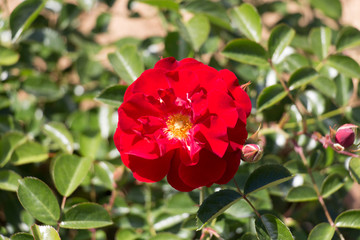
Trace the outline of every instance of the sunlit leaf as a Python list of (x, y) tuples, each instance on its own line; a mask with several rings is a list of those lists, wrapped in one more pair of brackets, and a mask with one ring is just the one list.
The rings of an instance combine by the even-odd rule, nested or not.
[(19, 59), (20, 55), (15, 51), (11, 49), (0, 46), (0, 67), (1, 65), (5, 66), (9, 66), (15, 64)]
[(343, 212), (335, 219), (335, 223), (337, 227), (344, 228), (349, 228), (360, 229), (360, 210), (349, 210), (344, 212)]
[(282, 24), (277, 26), (271, 31), (271, 34), (268, 41), (268, 49), (270, 57), (274, 63), (277, 61), (284, 50), (291, 42), (295, 35), (295, 31), (287, 25)]
[[(30, 234), (29, 233), (19, 232), (20, 233), (13, 234), (10, 239), (11, 240), (34, 240), (34, 237)], [(1, 236), (0, 238), (1, 240)]]
[(322, 11), (325, 15), (334, 19), (337, 19), (341, 17), (342, 11), (342, 6), (340, 1), (338, 0), (310, 0), (311, 5), (312, 5), (316, 8)]
[(32, 233), (33, 231), (34, 239), (37, 240), (60, 240), (60, 237), (58, 233), (53, 227), (49, 226), (40, 226), (35, 224), (31, 227)]
[(335, 228), (333, 227), (331, 227), (329, 223), (321, 223), (317, 225), (311, 230), (311, 231), (309, 235), (308, 240), (331, 240), (334, 234), (335, 230)]
[(172, 0), (138, 0), (138, 1), (154, 6), (161, 8), (173, 10), (178, 10), (179, 8), (179, 4), (176, 2)]
[(358, 63), (350, 57), (342, 55), (330, 55), (327, 60), (327, 64), (332, 67), (339, 71), (341, 73), (348, 77), (351, 77), (360, 78), (360, 67)]
[(355, 47), (360, 45), (360, 31), (353, 27), (349, 26), (341, 29), (337, 37), (336, 42), (336, 47), (337, 51), (342, 51), (345, 49)]
[(350, 161), (349, 166), (349, 170), (352, 176), (356, 181), (358, 183), (360, 183), (360, 158), (352, 158)]
[(287, 94), (283, 87), (279, 84), (276, 84), (265, 88), (260, 94), (257, 100), (257, 109), (259, 112), (274, 105), (279, 102), (287, 96)]
[(0, 167), (2, 167), (10, 160), (12, 155), (16, 148), (20, 146), (26, 142), (27, 141), (27, 137), (22, 133), (18, 132), (9, 132), (2, 136), (2, 137), (0, 141), (0, 150), (1, 148), (0, 156)]
[(93, 182), (94, 184), (103, 186), (110, 190), (114, 189), (114, 181), (113, 174), (115, 169), (113, 165), (107, 162), (101, 161), (103, 162), (98, 162), (98, 163), (94, 165), (95, 174), (95, 178), (93, 178)]
[(202, 45), (206, 40), (207, 39), (210, 32), (210, 25), (209, 21), (207, 17), (203, 15), (196, 15), (193, 17), (187, 22), (185, 24), (186, 29), (190, 39), (190, 41), (195, 51), (198, 51)]
[(301, 87), (315, 80), (318, 76), (318, 74), (313, 68), (309, 67), (303, 67), (294, 72), (290, 77), (288, 83), (290, 91), (291, 90)]
[(331, 98), (335, 98), (336, 94), (336, 85), (334, 81), (328, 78), (323, 76), (320, 76), (316, 78), (311, 83), (311, 84), (316, 90), (320, 92), (326, 96)]
[(117, 107), (119, 107), (123, 101), (123, 98), (127, 87), (123, 85), (116, 85), (108, 87), (101, 91), (99, 95), (97, 95), (95, 99), (106, 104), (111, 105)]
[(317, 28), (314, 28), (310, 33), (309, 40), (313, 51), (320, 60), (325, 59), (328, 54), (329, 47), (331, 43), (331, 29), (327, 27), (321, 27)]
[(313, 201), (318, 199), (315, 191), (312, 187), (306, 186), (298, 186), (300, 187), (291, 188), (286, 197), (286, 201), (293, 202), (300, 202)]
[(344, 177), (338, 174), (334, 173), (326, 177), (323, 183), (322, 184), (320, 194), (325, 198), (329, 197), (332, 194), (337, 191), (342, 187), (345, 185)]
[(18, 188), (19, 183), (18, 182), (21, 178), (21, 176), (13, 171), (9, 170), (0, 170), (0, 188), (1, 190), (12, 191), (16, 192)]
[(73, 138), (71, 134), (64, 124), (59, 122), (52, 122), (45, 124), (43, 128), (44, 133), (49, 137), (62, 148), (65, 152), (70, 153), (72, 153), (74, 147)]
[(41, 162), (47, 160), (48, 158), (48, 151), (47, 147), (39, 143), (32, 141), (28, 141), (23, 144), (17, 148), (15, 150), (10, 160), (11, 164), (16, 165), (21, 165), (31, 163)]
[(158, 234), (157, 235), (150, 238), (148, 239), (151, 240), (181, 240), (184, 238), (181, 238), (178, 236), (174, 234), (167, 232), (163, 232)]
[[(294, 239), (291, 232), (290, 231), (286, 225), (278, 218), (273, 215), (269, 214), (265, 214), (261, 216), (261, 220), (265, 228), (271, 239), (272, 240), (289, 240)], [(255, 221), (259, 224), (260, 224), (259, 218)]]

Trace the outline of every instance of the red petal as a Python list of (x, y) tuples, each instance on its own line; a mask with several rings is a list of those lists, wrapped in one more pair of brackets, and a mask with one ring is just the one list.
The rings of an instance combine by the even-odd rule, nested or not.
[(239, 120), (236, 125), (233, 129), (228, 129), (228, 138), (230, 142), (230, 148), (231, 146), (233, 150), (236, 150), (241, 149), (246, 140), (248, 136), (245, 123), (240, 120)]
[(161, 69), (170, 70), (168, 71), (173, 70), (178, 67), (179, 63), (174, 57), (169, 57), (160, 60), (155, 64), (154, 69)]
[[(133, 93), (142, 93), (146, 95), (150, 95), (156, 98), (157, 100), (158, 96), (158, 90), (161, 89), (166, 89), (169, 87), (166, 76), (166, 71), (162, 69), (156, 68), (158, 69), (149, 69), (143, 72), (137, 80), (133, 83), (132, 83), (127, 91), (131, 91)], [(126, 101), (128, 97), (125, 93), (126, 97)]]
[(226, 160), (227, 166), (226, 164), (226, 169), (223, 175), (220, 179), (215, 182), (218, 184), (225, 184), (227, 183), (233, 178), (237, 171), (240, 164), (241, 152), (241, 150), (239, 150), (232, 152), (233, 151), (228, 151), (224, 156), (223, 158)]
[(182, 181), (179, 175), (179, 168), (181, 161), (179, 151), (176, 152), (175, 153), (173, 159), (172, 159), (170, 168), (167, 176), (167, 180), (170, 185), (174, 188), (179, 191), (186, 192), (192, 191), (195, 188), (190, 186), (184, 183), (184, 181)]
[(249, 116), (251, 111), (252, 105), (249, 97), (247, 93), (240, 87), (235, 87), (231, 92), (231, 93), (235, 99), (237, 107), (241, 109), (245, 112), (246, 116)]
[(231, 128), (235, 126), (238, 118), (238, 114), (234, 101), (226, 92), (221, 92), (216, 90), (209, 93), (208, 94), (208, 105), (210, 113), (213, 113), (220, 117), (225, 122), (227, 126)]
[(219, 74), (219, 72), (215, 69), (211, 67), (205, 65), (206, 67), (207, 68), (202, 68), (195, 71), (195, 72), (198, 77), (200, 83), (200, 87), (201, 87), (207, 90), (207, 92), (211, 91), (215, 89), (226, 93), (228, 90), (226, 84)]
[(227, 86), (227, 87), (230, 91), (239, 85), (238, 79), (235, 74), (227, 69), (222, 69), (224, 70), (220, 70), (219, 73), (223, 80), (226, 82)]
[(195, 88), (199, 85), (198, 77), (197, 76), (194, 72), (186, 70), (182, 71), (178, 71), (168, 72), (167, 74), (169, 85), (174, 91), (175, 95), (180, 98), (185, 99), (187, 98), (187, 93), (193, 92)]

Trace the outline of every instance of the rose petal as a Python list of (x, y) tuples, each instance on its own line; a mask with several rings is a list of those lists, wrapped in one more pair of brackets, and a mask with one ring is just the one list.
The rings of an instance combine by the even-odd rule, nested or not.
[(235, 99), (236, 105), (238, 109), (245, 112), (247, 118), (250, 115), (252, 106), (250, 99), (246, 92), (240, 87), (235, 87), (231, 92), (231, 93)]
[(227, 133), (230, 144), (229, 144), (232, 149), (236, 151), (236, 150), (241, 149), (247, 138), (248, 134), (247, 132), (245, 123), (240, 120), (239, 120), (236, 125), (233, 129), (228, 129), (228, 133)]
[(224, 155), (223, 159), (227, 160), (226, 161), (226, 169), (223, 175), (220, 179), (215, 182), (218, 184), (225, 184), (229, 182), (234, 176), (239, 168), (241, 156), (241, 152), (240, 150), (234, 151), (234, 152), (229, 149), (229, 151)]
[(220, 70), (219, 73), (222, 78), (226, 83), (227, 84), (227, 88), (231, 91), (232, 90), (236, 87), (239, 86), (239, 82), (238, 79), (234, 73), (227, 69), (222, 69), (224, 70)]
[(159, 60), (156, 64), (155, 63), (154, 69), (160, 69), (169, 70), (169, 71), (173, 70), (179, 66), (179, 62), (173, 57), (170, 57)]
[(180, 71), (175, 71), (169, 72), (165, 75), (168, 77), (168, 81), (169, 85), (173, 90), (176, 96), (181, 98), (183, 99), (187, 99), (187, 94), (194, 91), (199, 84), (198, 78), (196, 74), (194, 72), (186, 70), (184, 71)]
[(171, 165), (167, 176), (167, 180), (168, 182), (171, 186), (179, 191), (186, 192), (192, 191), (195, 188), (190, 186), (186, 184), (182, 180), (179, 175), (179, 166), (181, 162), (180, 156), (179, 152), (176, 152), (171, 162)]
[(213, 113), (220, 117), (225, 122), (227, 126), (233, 128), (236, 124), (238, 117), (238, 113), (233, 99), (226, 93), (215, 90), (208, 93), (208, 105), (210, 113)]
[[(130, 85), (129, 90), (130, 90), (132, 94), (139, 93), (143, 93), (143, 94), (152, 96), (156, 98), (158, 98), (158, 90), (161, 89), (167, 89), (169, 86), (167, 81), (166, 72), (165, 70), (161, 69), (148, 69), (140, 75), (140, 76), (135, 82)], [(130, 96), (126, 96), (125, 95), (126, 99)]]

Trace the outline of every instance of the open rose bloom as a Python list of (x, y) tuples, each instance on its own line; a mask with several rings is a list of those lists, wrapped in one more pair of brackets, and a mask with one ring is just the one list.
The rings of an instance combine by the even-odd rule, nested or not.
[(132, 171), (135, 178), (144, 182), (158, 182), (166, 176), (170, 185), (180, 191), (189, 191), (202, 186), (210, 186), (215, 183), (224, 184), (230, 181), (237, 171), (240, 161), (242, 147), (247, 137), (246, 121), (251, 109), (251, 103), (249, 97), (239, 84), (236, 76), (228, 70), (219, 71), (190, 58), (177, 61), (172, 57), (159, 60), (153, 69), (146, 70), (136, 81), (129, 86), (125, 94), (123, 103), (118, 110), (119, 122), (114, 137), (115, 144), (121, 155), (123, 163)]

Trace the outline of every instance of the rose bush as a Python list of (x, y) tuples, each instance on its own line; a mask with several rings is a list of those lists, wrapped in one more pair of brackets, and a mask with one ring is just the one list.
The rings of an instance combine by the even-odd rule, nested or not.
[(219, 71), (190, 58), (177, 61), (172, 56), (158, 61), (153, 69), (146, 70), (127, 90), (124, 96), (124, 101), (118, 110), (119, 123), (114, 136), (115, 144), (120, 153), (123, 163), (132, 171), (135, 178), (144, 182), (158, 182), (166, 176), (170, 185), (180, 191), (189, 191), (202, 186), (210, 186), (215, 183), (224, 184), (230, 181), (236, 172), (240, 163), (241, 149), (247, 137), (246, 120), (251, 110), (251, 103), (247, 94), (239, 84), (236, 75), (227, 69)]

